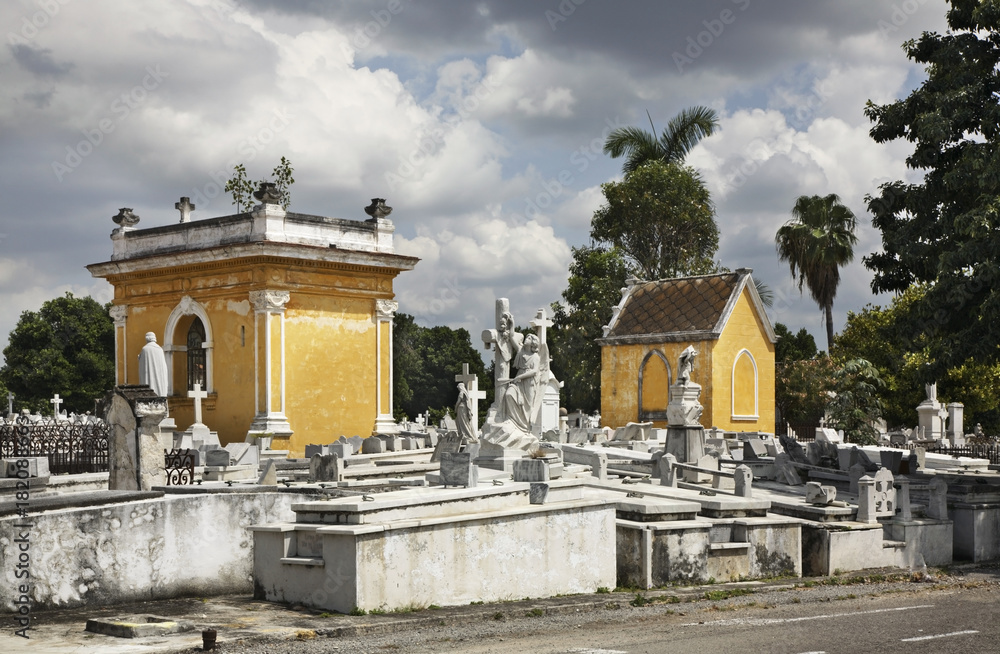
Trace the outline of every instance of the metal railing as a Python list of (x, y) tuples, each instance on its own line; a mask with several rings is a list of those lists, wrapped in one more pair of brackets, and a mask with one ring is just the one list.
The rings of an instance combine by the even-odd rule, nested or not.
[(50, 474), (70, 474), (104, 472), (109, 471), (109, 427), (104, 421), (92, 418), (79, 422), (43, 418), (35, 421), (25, 416), (19, 416), (14, 422), (0, 421), (0, 458), (37, 457), (47, 457)]

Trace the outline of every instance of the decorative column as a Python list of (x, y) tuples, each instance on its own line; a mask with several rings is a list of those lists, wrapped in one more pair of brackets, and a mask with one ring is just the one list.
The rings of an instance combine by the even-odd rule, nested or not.
[(110, 308), (109, 313), (114, 322), (115, 346), (115, 381), (116, 385), (128, 384), (127, 375), (127, 354), (126, 323), (128, 311), (128, 307), (124, 305), (115, 305)]
[(293, 433), (285, 413), (286, 402), (285, 389), (285, 343), (284, 322), (285, 306), (291, 297), (288, 291), (261, 290), (250, 292), (249, 296), (255, 311), (254, 344), (255, 350), (255, 418), (248, 432), (257, 435), (269, 434), (279, 438), (289, 438)]
[(393, 318), (398, 306), (397, 301), (380, 299), (375, 301), (376, 342), (376, 418), (373, 433), (395, 433), (399, 430), (393, 418), (393, 367), (392, 332)]

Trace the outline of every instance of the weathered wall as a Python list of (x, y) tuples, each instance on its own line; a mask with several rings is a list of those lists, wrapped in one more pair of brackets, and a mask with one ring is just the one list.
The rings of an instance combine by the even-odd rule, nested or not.
[[(713, 400), (711, 408), (702, 400), (706, 407), (705, 416), (701, 422), (706, 426), (713, 426), (730, 431), (762, 431), (773, 432), (775, 427), (774, 390), (774, 344), (768, 339), (763, 325), (751, 303), (749, 290), (744, 289), (719, 339), (714, 343), (712, 360)], [(738, 355), (744, 349), (748, 350), (756, 363), (757, 373), (757, 418), (734, 419), (733, 376), (733, 367)], [(753, 384), (737, 384), (736, 407), (754, 406)]]
[[(49, 512), (27, 517), (32, 527), (27, 531), (32, 607), (41, 608), (120, 604), (190, 595), (205, 596), (232, 593), (249, 593), (252, 589), (253, 538), (247, 528), (253, 524), (294, 519), (290, 504), (302, 501), (302, 495), (287, 493), (168, 495), (159, 499)], [(13, 611), (17, 585), (24, 582), (14, 577), (19, 553), (14, 540), (22, 530), (14, 527), (22, 518), (8, 517), (0, 519), (0, 606)]]

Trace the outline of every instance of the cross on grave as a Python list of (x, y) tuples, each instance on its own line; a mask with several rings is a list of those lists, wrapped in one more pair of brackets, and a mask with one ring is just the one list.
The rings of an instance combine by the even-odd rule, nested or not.
[(13, 413), (13, 401), (15, 396), (12, 392), (8, 392), (7, 396), (8, 402), (8, 415)]
[(207, 398), (209, 394), (205, 391), (202, 391), (200, 383), (194, 383), (194, 390), (188, 392), (187, 396), (194, 399), (194, 422), (198, 424), (202, 423), (202, 411), (201, 400)]
[(478, 390), (478, 377), (474, 374), (469, 373), (469, 363), (463, 363), (462, 370), (462, 374), (454, 376), (456, 383), (461, 382), (465, 383), (468, 392), (471, 400), (471, 407), (473, 418), (478, 424), (478, 400), (482, 399), (486, 399), (486, 392)]
[(175, 207), (180, 213), (180, 222), (185, 223), (190, 221), (190, 214), (197, 206), (190, 202), (189, 196), (181, 197), (179, 202), (175, 203)]
[(50, 403), (54, 405), (54, 417), (58, 418), (60, 410), (60, 405), (64, 402), (63, 398), (62, 400), (57, 392), (51, 400), (50, 399)]
[(423, 414), (418, 414), (416, 418), (415, 419), (416, 424), (421, 428), (425, 425), (426, 420)]

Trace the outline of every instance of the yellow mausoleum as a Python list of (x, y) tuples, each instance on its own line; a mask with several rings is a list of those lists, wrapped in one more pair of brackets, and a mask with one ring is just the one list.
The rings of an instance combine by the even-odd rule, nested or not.
[(358, 221), (286, 212), (277, 204), (261, 204), (248, 213), (190, 221), (183, 197), (180, 224), (137, 230), (126, 219), (112, 234), (112, 260), (87, 266), (93, 276), (107, 279), (115, 289), (111, 313), (116, 325), (116, 383), (138, 384), (138, 356), (147, 332), (154, 332), (167, 358), (169, 412), (180, 430), (194, 422), (193, 400), (187, 396), (197, 383), (208, 395), (202, 403), (202, 422), (218, 433), (222, 443), (244, 441), (249, 433), (273, 436), (272, 449), (290, 449), (290, 456), (303, 456), (305, 444), (330, 442), (341, 435), (367, 435), (392, 426), (392, 319), (396, 308), (392, 281), (400, 272), (412, 269), (419, 259), (394, 253), (389, 208), (372, 203), (370, 220)]
[(679, 354), (691, 344), (698, 352), (690, 380), (702, 386), (702, 425), (730, 431), (775, 431), (775, 334), (758, 295), (749, 269), (740, 269), (736, 272), (647, 282), (630, 281), (602, 339), (601, 414), (604, 425), (621, 426), (629, 422), (653, 421), (656, 427), (665, 427), (669, 386), (674, 382)]

